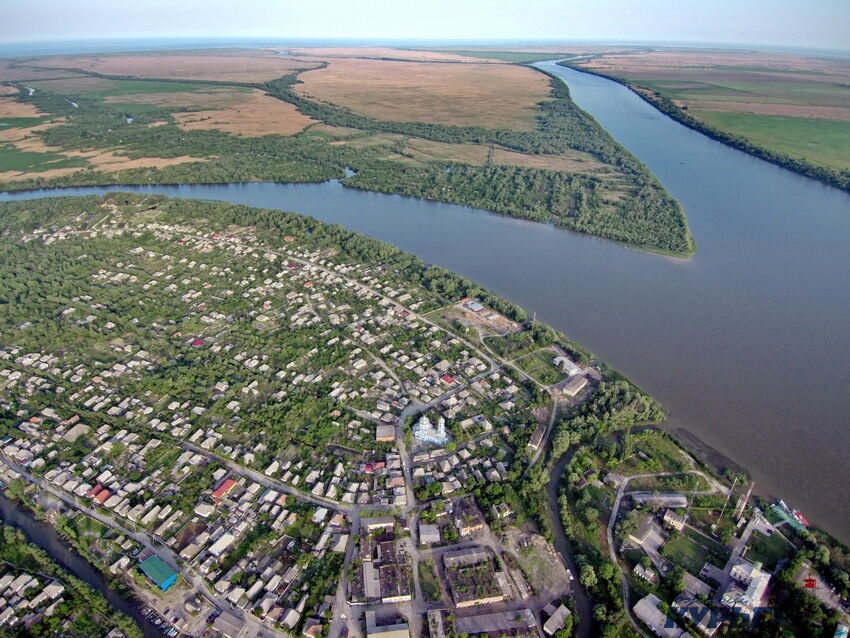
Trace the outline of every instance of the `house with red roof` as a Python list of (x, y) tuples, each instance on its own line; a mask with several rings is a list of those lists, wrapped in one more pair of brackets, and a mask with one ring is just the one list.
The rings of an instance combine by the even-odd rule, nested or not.
[(236, 481), (231, 478), (227, 478), (213, 491), (212, 495), (212, 499), (217, 503), (221, 502), (222, 498), (228, 494), (236, 485)]

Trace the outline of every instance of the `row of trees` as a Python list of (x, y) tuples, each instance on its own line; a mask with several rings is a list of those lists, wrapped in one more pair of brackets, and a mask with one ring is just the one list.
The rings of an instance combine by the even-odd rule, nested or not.
[[(724, 130), (695, 117), (671, 99), (647, 87), (637, 86), (640, 90), (635, 93), (667, 115), (683, 124), (712, 138), (752, 155), (801, 174), (821, 181), (846, 191), (850, 191), (850, 171), (833, 169), (819, 165), (800, 157), (796, 157), (760, 146), (747, 138)], [(573, 68), (583, 72), (601, 76), (625, 85), (630, 86), (625, 80), (589, 69), (583, 66), (577, 67), (568, 62), (561, 62), (560, 65)]]

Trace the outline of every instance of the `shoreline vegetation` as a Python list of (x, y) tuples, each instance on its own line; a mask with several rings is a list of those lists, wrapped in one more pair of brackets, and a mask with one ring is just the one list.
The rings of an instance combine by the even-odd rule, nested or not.
[[(542, 323), (531, 321), (524, 309), (457, 274), (426, 262), (388, 243), (302, 214), (228, 203), (116, 192), (99, 196), (68, 196), (0, 203), (0, 229), (5, 242), (0, 251), (11, 297), (33, 295), (15, 283), (18, 277), (39, 267), (43, 246), (17, 245), (12, 239), (25, 233), (52, 232), (88, 216), (87, 223), (100, 223), (104, 204), (127, 215), (123, 226), (113, 226), (114, 240), (143, 232), (134, 224), (161, 216), (188, 229), (200, 223), (205, 234), (250, 231), (258, 246), (278, 246), (290, 240), (314, 255), (324, 255), (341, 264), (363, 264), (392, 274), (394, 284), (411, 284), (426, 290), (439, 311), (453, 300), (469, 296), (524, 327), (498, 356), (505, 361), (528, 348), (537, 349), (558, 345), (579, 363), (591, 364), (600, 373), (600, 382), (585, 400), (571, 409), (556, 402), (551, 430), (543, 443), (543, 462), (523, 460), (516, 468), (516, 484), (503, 488), (501, 482), (473, 491), (477, 500), (490, 507), (506, 499), (551, 540), (561, 525), (569, 547), (564, 553), (578, 565), (578, 623), (587, 630), (576, 635), (632, 636), (629, 620), (629, 586), (635, 591), (651, 591), (630, 576), (621, 577), (620, 562), (631, 560), (629, 551), (616, 558), (604, 536), (605, 525), (613, 526), (619, 540), (635, 529), (635, 513), (608, 524), (613, 515), (612, 490), (604, 486), (614, 473), (636, 478), (652, 473), (661, 478), (646, 488), (704, 491), (706, 476), (744, 490), (746, 476), (715, 467), (670, 432), (659, 427), (666, 417), (665, 409), (652, 397), (563, 334)], [(804, 559), (826, 554), (817, 566), (835, 582), (844, 583), (845, 564), (850, 564), (848, 550), (818, 529), (800, 533), (791, 568), (782, 586), (784, 592), (798, 592), (790, 577)], [(728, 540), (736, 527), (723, 495), (699, 495), (700, 503), (694, 509), (694, 521), (718, 521), (716, 511), (725, 517), (718, 533)], [(14, 329), (23, 348), (55, 338), (56, 327), (31, 325), (32, 335), (23, 338), (15, 323), (34, 317), (25, 303), (10, 309), (7, 333)], [(101, 260), (121, 246), (90, 243), (63, 255), (78, 263), (81, 249)], [(538, 407), (554, 399), (529, 380), (522, 384), (531, 395), (531, 404)], [(62, 272), (64, 281), (74, 281), (61, 252), (50, 249), (53, 272)], [(671, 599), (678, 595), (678, 578), (656, 590)], [(446, 321), (445, 329), (458, 335), (465, 334), (462, 325)], [(547, 488), (555, 480), (558, 486), (555, 503), (548, 501)], [(594, 607), (579, 607), (582, 591), (589, 592)], [(17, 418), (0, 423), (9, 431), (16, 427)], [(38, 306), (51, 317), (51, 302)], [(528, 442), (523, 439), (517, 450), (524, 450)], [(153, 217), (139, 217), (141, 211)]]
[[(537, 105), (536, 129), (528, 131), (374, 119), (334, 104), (311, 100), (294, 91), (300, 70), (268, 82), (246, 82), (139, 77), (98, 73), (83, 69), (61, 69), (89, 77), (120, 82), (130, 81), (167, 82), (200, 86), (254, 89), (295, 106), (301, 113), (324, 125), (379, 136), (402, 136), (444, 144), (470, 144), (533, 156), (583, 152), (604, 165), (600, 169), (575, 172), (487, 163), (475, 165), (456, 160), (409, 162), (402, 143), (389, 141), (372, 147), (351, 147), (342, 139), (314, 131), (315, 124), (291, 136), (236, 137), (218, 130), (183, 130), (176, 125), (169, 109), (156, 106), (128, 116), (121, 106), (70, 93), (66, 96), (38, 89), (32, 95), (17, 81), (18, 101), (28, 102), (40, 110), (66, 120), (39, 133), (48, 147), (70, 150), (118, 149), (129, 158), (162, 157), (190, 157), (199, 159), (157, 168), (131, 168), (107, 173), (91, 168), (52, 178), (33, 177), (0, 185), (6, 191), (70, 186), (245, 182), (249, 181), (314, 182), (343, 177), (347, 166), (357, 173), (343, 180), (345, 186), (439, 200), (535, 221), (550, 222), (571, 230), (601, 237), (641, 250), (679, 257), (691, 257), (696, 249), (683, 209), (638, 159), (615, 141), (591, 116), (575, 105), (564, 81), (536, 69), (550, 78), (550, 97)], [(60, 70), (45, 66), (41, 70)]]
[(669, 98), (652, 89), (616, 76), (604, 73), (570, 61), (559, 61), (558, 65), (591, 75), (595, 75), (621, 84), (661, 112), (687, 127), (738, 150), (781, 167), (850, 193), (850, 171), (841, 171), (818, 165), (805, 159), (770, 150), (753, 142), (745, 137), (725, 131), (690, 114)]

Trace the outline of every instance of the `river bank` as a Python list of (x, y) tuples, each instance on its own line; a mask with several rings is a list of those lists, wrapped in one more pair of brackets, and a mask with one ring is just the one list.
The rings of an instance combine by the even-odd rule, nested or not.
[[(799, 174), (845, 191), (850, 192), (850, 174), (817, 165), (803, 158), (798, 158), (785, 154), (776, 152), (759, 145), (744, 137), (732, 134), (695, 117), (686, 111), (672, 100), (652, 90), (633, 83), (627, 80), (573, 63), (579, 59), (571, 58), (557, 64), (580, 72), (598, 76), (620, 84), (626, 87), (642, 99), (669, 117), (694, 130), (731, 147)], [(596, 56), (581, 56), (581, 59), (588, 59)]]
[[(841, 472), (847, 401), (841, 390), (850, 383), (850, 345), (846, 338), (850, 270), (845, 251), (850, 238), (850, 197), (844, 193), (749, 156), (703, 136), (666, 117), (620, 84), (552, 64), (550, 70), (568, 82), (573, 98), (644, 163), (685, 207), (700, 251), (687, 261), (632, 251), (603, 240), (536, 223), (490, 214), (472, 208), (345, 188), (336, 181), (319, 184), (273, 184), (265, 183), (129, 187), (138, 192), (221, 200), (299, 212), (381, 239), (469, 278), (522, 307), (590, 349), (662, 402), (669, 411), (669, 429), (684, 429), (754, 476), (758, 492), (783, 498), (846, 543), (850, 540), (850, 512), (836, 508), (826, 483), (836, 491), (850, 491), (850, 479)], [(82, 188), (0, 195), (0, 200), (101, 193), (111, 189)]]
[(11, 499), (0, 491), (0, 519), (5, 524), (14, 526), (23, 531), (30, 542), (44, 550), (62, 569), (66, 570), (90, 586), (105, 597), (111, 607), (131, 618), (139, 627), (146, 638), (155, 638), (163, 636), (159, 629), (144, 617), (136, 601), (124, 598), (114, 591), (96, 568), (87, 560), (67, 545), (52, 525), (36, 518), (32, 510), (22, 503)]

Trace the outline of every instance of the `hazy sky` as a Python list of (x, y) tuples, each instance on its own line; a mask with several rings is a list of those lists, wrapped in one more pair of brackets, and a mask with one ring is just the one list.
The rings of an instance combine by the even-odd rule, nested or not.
[(536, 39), (540, 40), (601, 39), (616, 41), (659, 41), (736, 43), (850, 49), (850, 0), (3, 0), (0, 42), (64, 39), (164, 37), (243, 37), (276, 40), (299, 38), (398, 40), (407, 39)]

